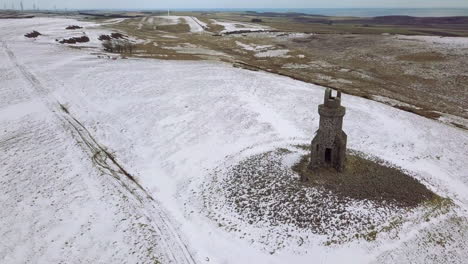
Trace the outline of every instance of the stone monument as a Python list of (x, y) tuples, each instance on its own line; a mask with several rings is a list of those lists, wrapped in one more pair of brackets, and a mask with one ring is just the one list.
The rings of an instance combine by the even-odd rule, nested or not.
[(332, 97), (332, 89), (327, 88), (325, 92), (324, 103), (319, 105), (318, 109), (320, 117), (319, 129), (317, 130), (316, 134), (311, 143), (311, 154), (309, 168), (312, 170), (320, 168), (333, 168), (340, 172), (344, 170), (345, 165), (346, 153), (347, 136), (342, 129), (343, 119), (346, 111), (345, 107), (341, 106), (341, 92), (337, 92), (336, 97)]

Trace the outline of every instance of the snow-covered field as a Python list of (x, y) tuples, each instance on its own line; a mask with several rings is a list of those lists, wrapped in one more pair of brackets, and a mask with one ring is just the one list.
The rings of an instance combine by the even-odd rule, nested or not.
[[(165, 263), (465, 263), (468, 258), (468, 132), (372, 101), (344, 94), (343, 103), (347, 108), (344, 124), (350, 148), (375, 156), (412, 172), (433, 191), (454, 201), (456, 207), (448, 213), (428, 220), (403, 225), (397, 236), (379, 235), (375, 241), (356, 240), (340, 245), (325, 246), (319, 237), (284, 226), (284, 247), (272, 253), (258, 226), (241, 223), (243, 236), (220, 227), (208, 216), (204, 206), (203, 186), (209, 185), (214, 171), (224, 164), (292, 144), (308, 144), (318, 126), (317, 105), (322, 102), (324, 88), (268, 73), (249, 71), (216, 62), (163, 61), (143, 59), (110, 60), (97, 57), (95, 37), (102, 31), (96, 25), (64, 19), (39, 18), (26, 20), (2, 20), (0, 24), (0, 164), (1, 197), (0, 226), (0, 263), (153, 263), (155, 258)], [(73, 49), (55, 42), (55, 38), (69, 34), (64, 28), (70, 24), (79, 24), (92, 41), (85, 49)], [(44, 33), (36, 40), (26, 39), (23, 34), (34, 30)], [(307, 238), (308, 243), (300, 245), (294, 241), (299, 237)]]
[(276, 49), (276, 47), (272, 45), (264, 45), (246, 44), (239, 41), (236, 41), (236, 45), (242, 48), (243, 50), (252, 51), (256, 52), (255, 57), (263, 58), (272, 57), (278, 57), (287, 58), (292, 56), (288, 55), (287, 54), (291, 51), (287, 49)]
[(224, 27), (224, 30), (221, 31), (221, 33), (228, 33), (238, 31), (244, 31), (259, 32), (268, 30), (272, 29), (270, 27), (258, 24), (252, 23), (246, 23), (234, 21), (230, 21), (222, 20), (224, 21), (216, 20), (212, 19), (212, 23), (220, 25)]
[(447, 47), (456, 48), (468, 48), (468, 38), (464, 37), (450, 37), (428, 36), (405, 36), (399, 35), (394, 38), (399, 39), (403, 39), (419, 41), (430, 43), (433, 45), (442, 45)]
[(138, 29), (142, 28), (144, 24), (151, 25), (168, 25), (187, 24), (190, 28), (190, 32), (194, 33), (199, 32), (203, 32), (207, 25), (198, 19), (194, 17), (188, 16), (154, 16), (150, 17), (143, 17), (140, 22)]

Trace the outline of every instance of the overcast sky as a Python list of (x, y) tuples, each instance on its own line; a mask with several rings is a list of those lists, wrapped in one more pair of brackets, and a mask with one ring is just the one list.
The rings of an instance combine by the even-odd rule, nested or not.
[(423, 8), (446, 7), (468, 7), (468, 0), (5, 0), (0, 0), (1, 8), (6, 4), (9, 8), (13, 2), (18, 8), (21, 1), (22, 1), (25, 8), (31, 8), (34, 2), (41, 8), (53, 8), (55, 4), (59, 8), (71, 8), (75, 9), (98, 8), (114, 9), (115, 8), (132, 8), (136, 9), (141, 8), (159, 8), (163, 9), (168, 8), (328, 8), (372, 7), (375, 8), (383, 7), (400, 8), (407, 8), (418, 7)]

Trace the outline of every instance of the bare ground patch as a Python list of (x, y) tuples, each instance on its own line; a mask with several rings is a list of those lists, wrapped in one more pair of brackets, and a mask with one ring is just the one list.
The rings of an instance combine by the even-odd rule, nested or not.
[(442, 54), (434, 52), (421, 52), (419, 53), (410, 54), (398, 56), (397, 59), (405, 61), (424, 62), (431, 62), (444, 61), (448, 59)]
[(370, 160), (365, 158), (361, 155), (353, 153), (347, 155), (345, 169), (342, 173), (337, 172), (333, 169), (324, 168), (312, 171), (307, 168), (311, 157), (308, 154), (304, 155), (299, 162), (292, 167), (294, 171), (306, 179), (305, 186), (320, 187), (330, 191), (341, 197), (347, 197), (360, 200), (369, 200), (381, 204), (393, 204), (400, 207), (415, 207), (425, 202), (440, 198), (417, 180), (402, 170), (376, 159)]
[(307, 163), (301, 157), (305, 151), (295, 147), (284, 149), (278, 149), (250, 156), (225, 168), (221, 167), (212, 174), (212, 182), (204, 187), (204, 205), (209, 217), (218, 222), (219, 226), (236, 233), (242, 238), (249, 238), (249, 228), (265, 233), (260, 242), (267, 245), (274, 245), (279, 248), (286, 246), (284, 240), (305, 240), (304, 234), (323, 236), (325, 244), (338, 244), (357, 239), (375, 240), (379, 233), (398, 232), (400, 225), (408, 220), (409, 215), (415, 214), (424, 221), (442, 213), (451, 205), (451, 201), (440, 197), (430, 191), (422, 184), (395, 168), (381, 168), (385, 165), (357, 156), (351, 157), (347, 178), (343, 175), (333, 179), (331, 173), (326, 172), (307, 183), (300, 182), (298, 174), (292, 168), (299, 170)]

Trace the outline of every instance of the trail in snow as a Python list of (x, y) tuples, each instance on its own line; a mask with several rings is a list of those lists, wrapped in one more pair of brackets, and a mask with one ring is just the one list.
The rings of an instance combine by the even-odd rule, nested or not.
[(196, 263), (187, 246), (183, 241), (177, 230), (171, 225), (170, 221), (161, 208), (157, 201), (150, 195), (146, 191), (135, 179), (130, 173), (126, 171), (113, 155), (108, 152), (105, 147), (101, 146), (86, 128), (75, 118), (71, 115), (64, 105), (60, 104), (49, 90), (42, 85), (38, 78), (23, 65), (19, 63), (15, 55), (4, 40), (0, 40), (4, 49), (15, 68), (20, 72), (37, 94), (41, 98), (63, 127), (65, 127), (80, 138), (82, 143), (86, 146), (83, 150), (89, 154), (97, 166), (107, 175), (111, 176), (118, 181), (121, 186), (142, 205), (141, 211), (157, 231), (161, 238), (158, 242), (164, 245), (161, 253), (166, 256), (162, 261), (169, 263)]
[[(248, 223), (238, 232), (251, 234), (252, 240), (222, 229), (199, 212), (197, 206), (197, 187), (207, 183), (207, 175), (230, 157), (241, 160), (252, 155), (290, 144), (308, 144), (318, 124), (317, 107), (323, 100), (323, 88), (272, 74), (237, 69), (225, 64), (196, 61), (166, 61), (139, 59), (109, 61), (100, 59), (84, 50), (74, 50), (53, 44), (53, 34), (34, 41), (26, 40), (12, 31), (25, 31), (31, 28), (64, 34), (57, 25), (57, 20), (47, 19), (48, 25), (38, 25), (41, 19), (28, 21), (6, 21), (8, 28), (0, 24), (0, 32), (9, 36), (9, 46), (33, 81), (39, 80), (44, 91), (38, 98), (51, 98), (52, 110), (66, 117), (68, 109), (89, 131), (89, 135), (110, 148), (138, 181), (158, 202), (172, 218), (160, 217), (158, 209), (144, 208), (134, 214), (156, 221), (171, 243), (177, 243), (179, 233), (189, 245), (197, 261), (209, 259), (210, 263), (310, 263), (310, 259), (317, 259), (325, 263), (364, 263), (368, 261), (379, 263), (420, 263), (435, 262), (433, 251), (443, 258), (440, 263), (462, 263), (467, 257), (466, 247), (468, 234), (465, 210), (447, 220), (436, 219), (420, 226), (420, 232), (403, 232), (400, 238), (379, 237), (373, 242), (360, 241), (329, 247), (320, 244), (311, 233), (303, 232), (298, 235), (311, 238), (310, 246), (299, 246), (295, 240), (286, 238), (288, 247), (273, 254), (265, 250), (259, 240), (270, 238)], [(347, 95), (343, 101), (346, 107), (345, 130), (348, 135), (350, 148), (371, 154), (413, 172), (434, 191), (451, 198), (464, 210), (468, 207), (468, 184), (467, 165), (463, 159), (467, 157), (468, 135), (463, 131), (375, 102)], [(138, 194), (124, 204), (145, 204), (148, 199), (126, 176), (116, 174), (134, 188)], [(107, 158), (105, 166), (101, 166), (106, 173), (119, 172), (104, 152), (102, 157), (96, 157), (99, 162)], [(442, 233), (448, 244), (443, 246), (426, 239)], [(6, 146), (20, 141), (14, 133), (9, 133), (4, 137)], [(36, 105), (34, 101), (7, 109), (0, 114), (5, 115), (23, 106)], [(165, 219), (175, 229), (175, 235), (163, 228)], [(177, 249), (162, 257), (177, 262), (171, 254), (182, 252)], [(289, 226), (284, 226), (286, 235), (295, 233)], [(171, 245), (154, 243), (164, 251)], [(41, 243), (47, 240), (42, 236), (32, 234)], [(103, 177), (116, 184), (121, 184), (113, 177)], [(78, 23), (72, 19), (60, 22), (65, 24)], [(67, 121), (59, 123), (73, 131)], [(2, 79), (2, 86), (15, 87)], [(57, 160), (41, 161), (48, 166)], [(112, 251), (114, 244), (101, 247)], [(84, 255), (72, 248), (78, 258)], [(108, 224), (102, 218), (97, 223), (104, 225)], [(93, 141), (82, 131), (86, 141)], [(60, 98), (63, 109), (54, 98)], [(37, 129), (38, 124), (32, 124), (32, 130)], [(7, 237), (16, 241), (11, 233)], [(21, 247), (16, 244), (7, 249)]]

